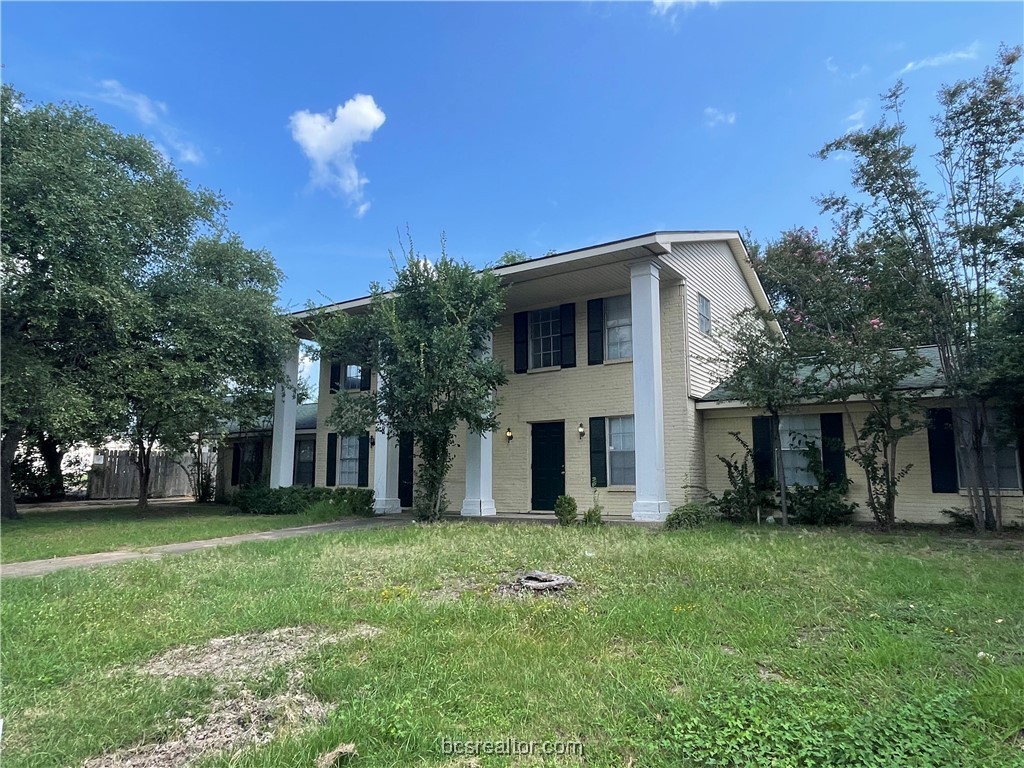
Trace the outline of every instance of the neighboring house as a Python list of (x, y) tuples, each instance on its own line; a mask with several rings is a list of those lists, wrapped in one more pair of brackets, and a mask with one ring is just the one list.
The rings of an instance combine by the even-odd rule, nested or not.
[[(927, 427), (901, 440), (898, 449), (899, 465), (913, 465), (899, 485), (896, 512), (897, 520), (918, 523), (950, 523), (940, 510), (968, 506), (967, 491), (959, 476), (956, 445), (952, 425), (959, 412), (956, 402), (944, 396), (944, 385), (937, 346), (918, 348), (926, 363), (922, 370), (900, 383), (903, 389), (920, 391)], [(816, 485), (807, 468), (806, 448), (812, 442), (820, 453), (825, 471), (836, 478), (848, 477), (852, 482), (847, 498), (860, 503), (857, 519), (871, 521), (863, 472), (843, 451), (853, 443), (853, 429), (859, 429), (870, 409), (864, 401), (849, 403), (849, 417), (841, 403), (796, 406), (780, 417), (780, 433), (787, 484)], [(702, 397), (696, 407), (702, 418), (707, 458), (707, 484), (711, 491), (721, 493), (728, 485), (725, 466), (717, 457), (742, 456), (745, 450), (733, 436), (734, 432), (751, 447), (755, 477), (760, 483), (775, 476), (769, 420), (762, 412), (730, 397), (727, 382)], [(986, 446), (986, 463), (990, 487), (998, 490), (1005, 524), (1024, 524), (1024, 498), (1021, 491), (1024, 472), (1021, 455), (1016, 445), (996, 446)]]
[[(507, 288), (507, 310), (493, 336), (493, 354), (509, 369), (509, 383), (498, 391), (500, 428), (490, 436), (458, 433), (455, 461), (446, 488), (453, 507), (468, 515), (549, 511), (560, 494), (573, 495), (583, 508), (591, 503), (591, 480), (597, 483), (606, 515), (652, 521), (663, 520), (671, 508), (694, 496), (688, 486), (704, 484), (703, 426), (695, 403), (714, 386), (714, 370), (701, 359), (713, 349), (712, 332), (747, 306), (769, 306), (737, 231), (657, 232), (496, 268)], [(325, 427), (338, 390), (376, 388), (378, 377), (344, 361), (321, 365), (316, 435), (314, 484), (319, 485), (366, 485), (375, 489), (377, 512), (389, 513), (411, 505), (415, 463), (410, 435), (389, 439), (382, 433), (343, 436)], [(296, 417), (294, 398), (278, 393), (273, 426), (269, 484), (279, 486), (294, 483)], [(368, 297), (329, 306), (328, 311), (357, 313), (369, 307)], [(287, 364), (289, 377), (297, 375), (297, 356)]]

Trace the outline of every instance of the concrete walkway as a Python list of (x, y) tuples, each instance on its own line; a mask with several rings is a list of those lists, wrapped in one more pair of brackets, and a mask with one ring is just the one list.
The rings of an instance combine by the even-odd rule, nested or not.
[(219, 538), (176, 543), (130, 550), (80, 555), (5, 564), (0, 564), (0, 578), (42, 576), (52, 572), (72, 568), (90, 567), (142, 559), (159, 559), (166, 555), (176, 555), (251, 541), (271, 541), (318, 534), (352, 530), (362, 530), (405, 525), (412, 522), (413, 516), (406, 514), (377, 518), (355, 518), (326, 523), (229, 536)]

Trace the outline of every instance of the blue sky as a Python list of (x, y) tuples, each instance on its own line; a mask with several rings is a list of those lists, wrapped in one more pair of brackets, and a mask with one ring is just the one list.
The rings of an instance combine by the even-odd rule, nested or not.
[(192, 182), (219, 190), (233, 203), (229, 223), (250, 246), (270, 249), (287, 278), (280, 298), (290, 308), (365, 295), (369, 281), (389, 279), (388, 253), (408, 224), (420, 250), (435, 255), (444, 229), (451, 255), (482, 265), (515, 248), (535, 256), (661, 229), (747, 229), (763, 240), (792, 225), (825, 225), (812, 197), (847, 184), (849, 162), (811, 157), (825, 141), (879, 117), (878, 98), (901, 73), (910, 90), (906, 113), (925, 149), (940, 84), (975, 75), (994, 60), (999, 42), (1019, 43), (1024, 35), (1024, 3), (634, 3), (340, 3), (110, 4), (4, 3), (2, 23), (3, 78), (36, 102), (68, 100), (86, 104), (123, 132), (142, 132), (161, 146)]

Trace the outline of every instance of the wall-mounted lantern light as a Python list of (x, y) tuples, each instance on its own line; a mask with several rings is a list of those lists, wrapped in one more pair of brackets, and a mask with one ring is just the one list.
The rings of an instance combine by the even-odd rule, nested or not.
[(507, 443), (510, 443), (513, 439), (513, 434), (511, 428), (507, 428), (506, 431), (505, 435)]
[(579, 423), (578, 430), (579, 439), (582, 441), (585, 437), (586, 433), (583, 423)]

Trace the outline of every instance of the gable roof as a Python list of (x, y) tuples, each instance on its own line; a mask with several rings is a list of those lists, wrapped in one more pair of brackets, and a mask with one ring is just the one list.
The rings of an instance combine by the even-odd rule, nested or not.
[[(915, 373), (904, 378), (898, 385), (898, 389), (905, 390), (943, 390), (945, 386), (945, 379), (942, 371), (938, 347), (934, 345), (917, 347), (916, 351), (925, 361), (922, 367)], [(746, 403), (736, 399), (729, 387), (729, 382), (727, 379), (697, 401), (701, 403), (717, 403), (724, 407), (745, 407)], [(798, 376), (807, 377), (814, 374), (813, 366), (809, 364), (798, 369)]]

